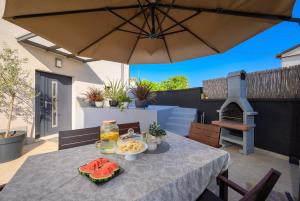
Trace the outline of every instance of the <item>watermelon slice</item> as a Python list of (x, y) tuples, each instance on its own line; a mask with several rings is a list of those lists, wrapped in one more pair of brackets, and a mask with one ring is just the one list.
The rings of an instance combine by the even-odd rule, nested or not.
[(95, 160), (93, 160), (97, 162), (98, 166), (99, 167), (100, 167), (106, 163), (110, 161), (109, 160), (105, 158), (99, 158)]
[(88, 175), (92, 173), (96, 170), (98, 169), (106, 163), (110, 161), (109, 160), (105, 158), (99, 158), (97, 159), (92, 161), (80, 167), (79, 166), (79, 170), (80, 174), (88, 176)]
[(80, 174), (84, 175), (88, 175), (94, 171), (96, 169), (97, 165), (96, 163), (91, 163), (84, 165), (80, 167), (79, 166), (79, 170)]
[(119, 172), (120, 168), (118, 164), (114, 162), (108, 162), (104, 164), (101, 168), (102, 169), (106, 169), (110, 170), (115, 174)]
[(104, 182), (109, 180), (113, 177), (114, 173), (111, 169), (107, 168), (101, 168), (97, 170), (96, 169), (93, 173), (92, 172), (89, 176), (92, 181), (96, 183)]

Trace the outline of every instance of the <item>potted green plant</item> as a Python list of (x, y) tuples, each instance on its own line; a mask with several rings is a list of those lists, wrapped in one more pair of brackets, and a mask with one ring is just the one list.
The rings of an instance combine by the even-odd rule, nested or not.
[(121, 93), (120, 94), (118, 99), (119, 105), (119, 107), (122, 109), (128, 108), (128, 106), (131, 101), (130, 97), (126, 95), (128, 94), (126, 92), (125, 90)]
[(89, 102), (90, 104), (90, 105), (98, 107), (103, 107), (104, 101), (104, 97), (101, 90), (97, 88), (94, 88), (90, 87), (88, 91), (83, 94), (85, 96), (85, 100)]
[(156, 96), (156, 95), (153, 91), (152, 93), (152, 88), (150, 84), (145, 82), (139, 81), (137, 81), (135, 87), (131, 88), (131, 92), (135, 97), (136, 98), (135, 102), (135, 106), (138, 108), (143, 108), (147, 107), (149, 101), (154, 101)]
[(166, 134), (166, 131), (160, 127), (161, 126), (154, 121), (151, 125), (150, 123), (149, 129), (149, 133), (151, 136), (156, 138), (157, 144), (160, 144), (162, 139)]
[(25, 71), (22, 66), (27, 62), (27, 59), (21, 58), (18, 55), (17, 50), (13, 50), (9, 48), (4, 47), (0, 53), (0, 112), (4, 114), (7, 118), (7, 120), (5, 132), (0, 133), (0, 163), (9, 161), (17, 158), (21, 156), (24, 142), (27, 132), (26, 130), (15, 130), (11, 129), (11, 122), (17, 118), (22, 117), (26, 123), (30, 123), (33, 118), (33, 99), (36, 95), (35, 90), (31, 87), (32, 85), (29, 81), (29, 72)]
[(108, 83), (105, 87), (105, 91), (104, 93), (105, 97), (109, 99), (109, 105), (112, 107), (117, 107), (119, 104), (119, 98), (120, 96), (123, 92), (125, 88), (124, 84), (123, 84), (119, 81), (110, 81), (110, 79)]

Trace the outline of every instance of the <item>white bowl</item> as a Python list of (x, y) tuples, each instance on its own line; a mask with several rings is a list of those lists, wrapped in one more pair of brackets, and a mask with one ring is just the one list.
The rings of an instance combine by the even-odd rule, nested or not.
[(119, 152), (119, 149), (117, 149), (116, 153), (120, 155), (124, 155), (126, 160), (132, 161), (130, 160), (136, 160), (139, 154), (142, 153), (148, 149), (148, 145), (145, 143), (141, 141), (144, 145), (144, 149), (141, 150), (141, 151), (133, 153), (123, 152)]

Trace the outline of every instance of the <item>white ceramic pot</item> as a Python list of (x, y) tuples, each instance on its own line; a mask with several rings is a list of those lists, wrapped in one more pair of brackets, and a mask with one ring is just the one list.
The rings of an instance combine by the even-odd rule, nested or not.
[(122, 102), (122, 107), (127, 109), (129, 105), (129, 102)]
[(161, 144), (162, 140), (162, 137), (156, 137), (157, 143), (158, 145)]
[(95, 104), (96, 107), (101, 108), (103, 107), (104, 103), (103, 101), (99, 102), (101, 101), (96, 101)]

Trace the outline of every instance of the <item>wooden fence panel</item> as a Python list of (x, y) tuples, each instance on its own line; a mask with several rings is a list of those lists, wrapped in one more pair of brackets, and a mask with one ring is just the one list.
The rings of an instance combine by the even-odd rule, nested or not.
[[(280, 98), (289, 99), (300, 98), (300, 65), (297, 66), (268, 70), (251, 73), (247, 74), (247, 97), (253, 99), (268, 99), (272, 98), (276, 99)], [(203, 81), (203, 91), (209, 99), (223, 99), (227, 98), (227, 85), (226, 78), (218, 78), (220, 79), (215, 79)]]

